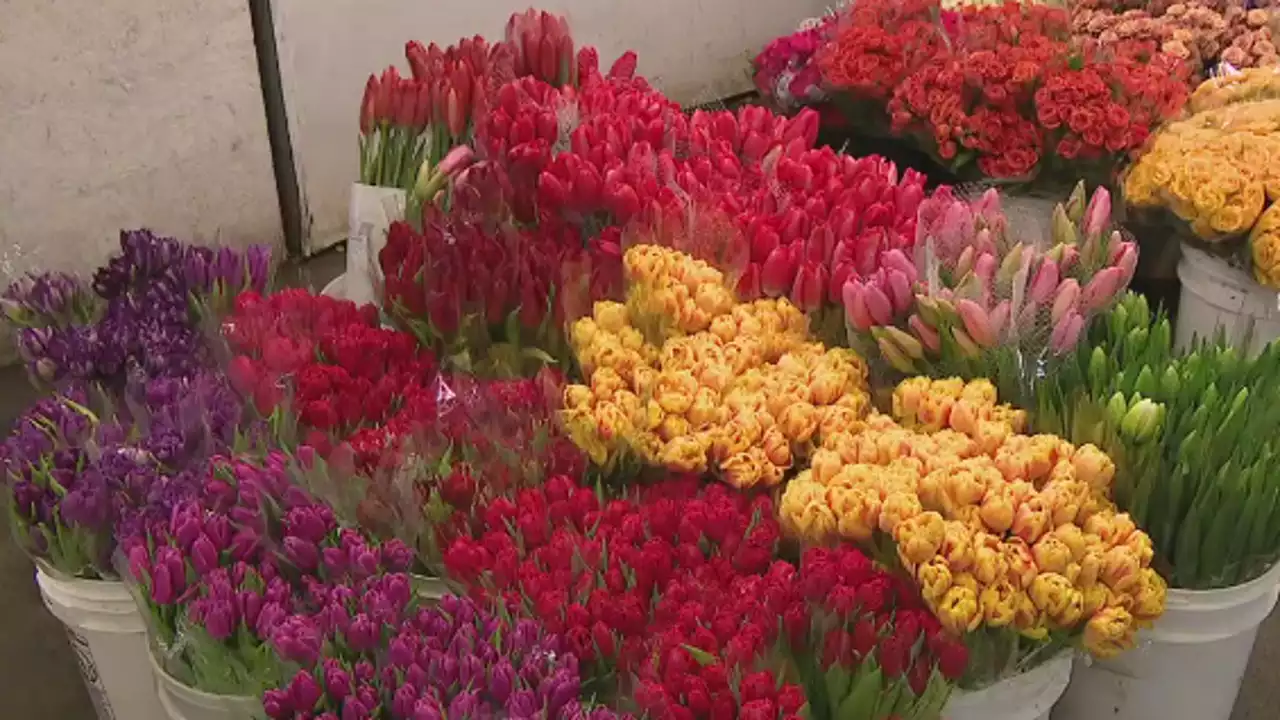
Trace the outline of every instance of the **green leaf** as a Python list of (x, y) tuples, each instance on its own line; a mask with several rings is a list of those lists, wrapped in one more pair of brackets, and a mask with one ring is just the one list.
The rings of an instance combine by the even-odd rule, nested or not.
[(688, 644), (682, 644), (683, 648), (688, 651), (695, 661), (702, 667), (713, 665), (718, 662), (718, 658), (714, 655), (706, 651)]
[(850, 692), (853, 676), (840, 663), (836, 662), (831, 665), (824, 675), (823, 681), (831, 706), (830, 710), (834, 711), (837, 707), (839, 702)]
[(836, 720), (872, 720), (877, 700), (883, 689), (883, 677), (881, 669), (877, 668), (865, 673), (859, 672), (859, 677), (854, 684), (852, 690), (840, 705), (836, 715)]

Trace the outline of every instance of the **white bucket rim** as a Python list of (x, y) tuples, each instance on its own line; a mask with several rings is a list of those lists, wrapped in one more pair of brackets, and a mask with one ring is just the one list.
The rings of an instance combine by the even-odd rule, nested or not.
[(1272, 320), (1280, 310), (1280, 301), (1276, 290), (1261, 285), (1245, 270), (1229, 265), (1225, 260), (1193, 247), (1186, 246), (1177, 267), (1177, 274), (1182, 287), (1183, 294), (1190, 293), (1207, 306), (1226, 312), (1250, 317), (1262, 321)]
[(346, 273), (343, 272), (327, 283), (321, 290), (321, 295), (341, 300), (345, 298), (345, 281)]
[(45, 563), (37, 562), (35, 575), (38, 586), (43, 590), (50, 590), (57, 594), (82, 600), (98, 602), (116, 602), (127, 601), (134, 606), (134, 599), (128, 588), (122, 580), (86, 579), (70, 577), (49, 567)]
[(148, 646), (147, 658), (157, 682), (168, 692), (179, 691), (183, 697), (191, 698), (197, 701), (204, 701), (210, 704), (225, 703), (229, 701), (243, 701), (261, 705), (261, 697), (252, 695), (227, 695), (212, 693), (188, 686), (174, 678), (160, 665), (154, 651)]
[(950, 702), (958, 700), (964, 701), (979, 702), (992, 691), (1001, 689), (1002, 685), (1016, 680), (1024, 683), (1045, 686), (1046, 690), (1050, 687), (1053, 678), (1060, 675), (1065, 679), (1062, 683), (1062, 690), (1065, 690), (1077, 652), (1071, 648), (1064, 648), (1050, 658), (1030, 669), (1020, 673), (1003, 678), (989, 685), (973, 690), (964, 690), (958, 689), (952, 694)]
[(1166, 593), (1166, 611), (1171, 604), (1192, 604), (1200, 607), (1187, 609), (1218, 609), (1245, 603), (1262, 595), (1269, 590), (1276, 589), (1280, 584), (1280, 561), (1277, 561), (1264, 573), (1258, 577), (1241, 584), (1224, 588), (1205, 590), (1196, 590), (1169, 588)]

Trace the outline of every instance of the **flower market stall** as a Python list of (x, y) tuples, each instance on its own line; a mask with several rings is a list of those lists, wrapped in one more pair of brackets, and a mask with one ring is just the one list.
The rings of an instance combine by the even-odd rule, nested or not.
[[(1254, 68), (1192, 86), (1180, 24), (1154, 49), (1100, 19), (1120, 8), (929, 4), (865, 0), (770, 46), (753, 65), (762, 88), (786, 87), (791, 116), (758, 106), (687, 112), (638, 73), (634, 52), (606, 64), (557, 15), (515, 14), (500, 42), (471, 37), (447, 48), (406, 44), (407, 75), (394, 67), (370, 76), (363, 96), (348, 271), (321, 294), (273, 286), (270, 253), (196, 247), (143, 230), (122, 232), (119, 253), (90, 279), (50, 272), (14, 283), (2, 301), (31, 379), (48, 394), (24, 413), (0, 454), (16, 543), (33, 558), (46, 604), (87, 651), (103, 720), (546, 718), (904, 720), (1229, 719), (1259, 625), (1280, 598), (1280, 451), (1269, 438), (1280, 417), (1280, 345), (1199, 332), (1185, 343), (1165, 311), (1128, 290), (1140, 255), (1122, 212), (1171, 212), (1208, 252), (1272, 282), (1268, 162), (1272, 71)], [(887, 132), (913, 139), (953, 168), (1018, 184), (956, 189), (879, 156), (853, 157), (818, 143), (819, 112), (799, 106), (825, 99), (884, 114)], [(1205, 61), (1245, 42), (1226, 31), (1193, 57)], [(1141, 17), (1193, 21), (1192, 9), (1165, 7)], [(1022, 200), (1027, 182), (1054, 192), (1049, 203)]]

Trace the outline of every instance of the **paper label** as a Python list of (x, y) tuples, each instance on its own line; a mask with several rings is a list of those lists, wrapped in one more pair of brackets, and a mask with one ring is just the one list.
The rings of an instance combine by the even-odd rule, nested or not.
[(67, 632), (70, 644), (76, 655), (78, 664), (87, 689), (99, 720), (115, 720), (115, 716), (108, 698), (105, 687), (100, 677), (92, 651), (87, 639), (74, 630), (68, 627)]

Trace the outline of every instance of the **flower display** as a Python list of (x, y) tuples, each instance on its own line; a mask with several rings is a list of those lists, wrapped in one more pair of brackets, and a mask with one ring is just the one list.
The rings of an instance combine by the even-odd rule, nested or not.
[[(337, 654), (305, 667), (284, 684), (263, 694), (263, 706), (268, 718), (279, 720), (308, 717), (351, 717), (402, 720), (454, 717), (505, 717), (526, 719), (607, 720), (620, 716), (609, 709), (588, 707), (579, 700), (580, 686), (577, 661), (560, 638), (547, 633), (532, 620), (512, 620), (493, 613), (467, 599), (447, 596), (435, 608), (419, 609), (408, 603), (400, 612), (371, 616), (367, 630), (344, 639)], [(384, 638), (388, 653), (361, 641), (365, 633), (371, 638)]]
[(1067, 168), (1071, 176), (1096, 173), (1098, 182), (1108, 182), (1117, 165), (1142, 146), (1154, 127), (1179, 112), (1188, 92), (1182, 61), (1140, 43), (1116, 43), (1106, 46), (1071, 41), (1069, 13), (1058, 7), (1006, 3), (996, 7), (968, 7), (949, 15), (933, 0), (917, 0), (906, 4), (883, 1), (854, 4), (835, 39), (819, 52), (819, 63), (829, 89), (871, 106), (887, 117), (892, 134), (914, 138), (956, 172), (973, 165), (983, 177), (1016, 180), (1054, 178)]
[[(1150, 566), (1154, 553), (1151, 539), (1108, 499), (1116, 468), (1111, 459), (1093, 445), (1075, 446), (1053, 435), (1022, 435), (1026, 412), (996, 404), (995, 388), (989, 382), (914, 378), (900, 383), (894, 393), (894, 418), (873, 415), (862, 433), (840, 433), (825, 439), (806, 470), (788, 484), (779, 505), (783, 525), (792, 535), (817, 544), (840, 538), (869, 544), (881, 536), (893, 538), (899, 563), (919, 581), (925, 602), (947, 629), (977, 642), (1006, 627), (1030, 641), (1025, 654), (1043, 660), (1045, 643), (1062, 636), (1080, 640), (1089, 652), (1104, 658), (1133, 646), (1135, 630), (1163, 613), (1165, 582)], [(1023, 661), (1015, 649), (989, 667), (971, 667), (966, 682), (979, 685), (994, 681)]]
[[(270, 251), (264, 247), (254, 247), (242, 253), (228, 248), (215, 249), (185, 245), (171, 238), (159, 237), (146, 230), (121, 232), (120, 251), (95, 273), (92, 285), (95, 298), (90, 298), (82, 283), (63, 276), (22, 279), (9, 288), (6, 298), (6, 316), (25, 326), (17, 333), (17, 346), (32, 379), (38, 386), (88, 381), (118, 392), (131, 380), (188, 376), (212, 364), (212, 357), (192, 304), (220, 313), (229, 298), (243, 290), (264, 291), (270, 279)], [(42, 316), (54, 322), (39, 321)]]
[(1198, 76), (1221, 61), (1235, 68), (1271, 67), (1280, 61), (1274, 41), (1269, 10), (1241, 0), (1218, 1), (1190, 0), (1186, 2), (1143, 3), (1134, 8), (1125, 4), (1092, 1), (1074, 3), (1071, 9), (1072, 30), (1079, 36), (1094, 38), (1105, 44), (1139, 41), (1156, 43), (1164, 54), (1187, 60)]
[(279, 683), (289, 662), (310, 666), (318, 661), (327, 638), (339, 638), (352, 646), (370, 649), (379, 641), (378, 622), (401, 611), (412, 596), (406, 572), (413, 558), (412, 551), (397, 541), (370, 544), (358, 532), (338, 527), (333, 512), (290, 483), (284, 456), (272, 452), (261, 463), (235, 457), (216, 457), (199, 479), (190, 498), (174, 505), (169, 515), (145, 524), (138, 534), (122, 540), (123, 559), (149, 623), (153, 649), (163, 669), (177, 680), (203, 691), (226, 695), (254, 695)]
[(1040, 423), (1094, 439), (1120, 461), (1115, 484), (1114, 500), (1150, 537), (1155, 555), (1167, 569), (1170, 586), (1198, 590), (1238, 585), (1264, 574), (1280, 557), (1272, 483), (1275, 459), (1266, 434), (1277, 411), (1270, 392), (1280, 350), (1273, 342), (1257, 359), (1246, 359), (1221, 342), (1202, 342), (1185, 355), (1173, 352), (1169, 320), (1152, 314), (1141, 296), (1129, 296), (1095, 331), (1069, 364), (1046, 384), (1037, 415)]
[(1171, 123), (1155, 136), (1152, 146), (1132, 167), (1123, 183), (1127, 202), (1140, 209), (1164, 209), (1186, 223), (1188, 239), (1216, 253), (1233, 256), (1239, 253), (1258, 281), (1275, 288), (1280, 267), (1270, 222), (1262, 223), (1278, 190), (1268, 158), (1277, 148), (1276, 118), (1280, 116), (1280, 100), (1273, 99), (1271, 70), (1253, 70), (1234, 80), (1209, 80), (1196, 91), (1196, 104), (1201, 110), (1185, 120)]
[(815, 54), (826, 42), (830, 34), (835, 28), (838, 15), (833, 13), (806, 21), (796, 32), (776, 38), (767, 45), (753, 60), (753, 79), (756, 87), (762, 95), (771, 99), (784, 109), (816, 102), (825, 98), (821, 85), (821, 73), (815, 61)]
[(971, 202), (941, 190), (921, 205), (915, 263), (903, 253), (887, 254), (880, 269), (866, 278), (849, 278), (842, 291), (853, 347), (875, 352), (896, 370), (910, 374), (922, 369), (992, 377), (1006, 396), (1020, 397), (1029, 378), (1042, 370), (1040, 363), (1072, 351), (1090, 320), (1109, 309), (1131, 280), (1137, 267), (1137, 245), (1112, 226), (1110, 193), (1098, 187), (1087, 201), (1080, 183), (1066, 203), (1055, 206), (1050, 227), (1050, 245), (1044, 248), (1030, 230), (1016, 228), (1002, 207), (1002, 197), (993, 188)]
[(627, 250), (624, 262), (630, 284), (627, 303), (597, 302), (592, 317), (578, 320), (570, 331), (578, 360), (587, 381), (564, 389), (564, 419), (570, 434), (597, 464), (612, 466), (631, 453), (645, 463), (687, 472), (713, 469), (728, 483), (739, 488), (779, 485), (794, 459), (806, 455), (809, 444), (828, 433), (856, 426), (869, 406), (865, 365), (855, 353), (807, 341), (805, 315), (784, 299), (764, 299), (737, 305), (718, 270), (681, 252), (644, 244)]
[(820, 646), (809, 647), (803, 639), (792, 655), (804, 683), (811, 718), (838, 718), (850, 708), (865, 708), (874, 697), (874, 711), (863, 717), (924, 719), (939, 717), (953, 683), (963, 677), (968, 661), (968, 649), (944, 628), (922, 604), (917, 589), (875, 566), (858, 550), (845, 545), (831, 549), (815, 547), (805, 550), (795, 579), (811, 605), (812, 627), (805, 640), (820, 642)]

